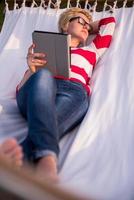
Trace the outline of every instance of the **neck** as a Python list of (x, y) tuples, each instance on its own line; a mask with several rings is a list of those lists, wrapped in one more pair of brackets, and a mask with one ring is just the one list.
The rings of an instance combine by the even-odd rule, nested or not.
[(78, 47), (80, 43), (80, 42), (77, 38), (71, 37), (71, 42), (70, 46), (76, 48), (74, 47)]

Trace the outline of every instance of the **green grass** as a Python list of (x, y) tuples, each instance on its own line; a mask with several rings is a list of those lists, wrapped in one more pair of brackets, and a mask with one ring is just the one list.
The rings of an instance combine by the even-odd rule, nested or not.
[(4, 19), (4, 9), (5, 5), (4, 7), (4, 2), (0, 2), (0, 30), (1, 30)]

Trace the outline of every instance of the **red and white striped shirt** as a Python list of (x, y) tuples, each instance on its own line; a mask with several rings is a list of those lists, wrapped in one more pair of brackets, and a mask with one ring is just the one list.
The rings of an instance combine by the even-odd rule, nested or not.
[(89, 95), (91, 92), (90, 85), (90, 81), (92, 74), (94, 68), (98, 60), (104, 53), (109, 47), (111, 42), (113, 33), (115, 28), (115, 18), (113, 17), (109, 17), (107, 18), (101, 19), (99, 22), (99, 31), (97, 35), (94, 39), (90, 45), (84, 47), (78, 48), (72, 48), (71, 51), (71, 62), (70, 80), (80, 82), (84, 85)]

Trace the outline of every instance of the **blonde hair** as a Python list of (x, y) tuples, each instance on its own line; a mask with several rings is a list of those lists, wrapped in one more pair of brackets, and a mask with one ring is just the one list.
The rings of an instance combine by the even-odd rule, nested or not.
[(59, 19), (58, 26), (59, 32), (64, 32), (67, 27), (68, 24), (70, 19), (71, 19), (71, 18), (76, 16), (80, 13), (84, 15), (88, 18), (89, 21), (92, 21), (92, 17), (90, 13), (85, 9), (78, 8), (74, 7), (75, 8), (70, 8), (65, 11), (61, 14)]

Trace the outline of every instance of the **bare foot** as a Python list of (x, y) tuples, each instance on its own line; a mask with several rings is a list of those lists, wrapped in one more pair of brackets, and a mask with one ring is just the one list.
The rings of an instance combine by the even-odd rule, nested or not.
[(7, 140), (3, 142), (0, 146), (0, 155), (4, 157), (12, 166), (17, 167), (21, 167), (22, 165), (22, 161), (23, 155), (21, 145), (20, 147), (15, 139), (7, 139)]
[(46, 181), (56, 183), (58, 182), (57, 166), (56, 160), (54, 156), (50, 155), (49, 155), (47, 156), (46, 156), (40, 159), (38, 163), (37, 164), (37, 175), (38, 175), (42, 178), (40, 179), (44, 179)]

